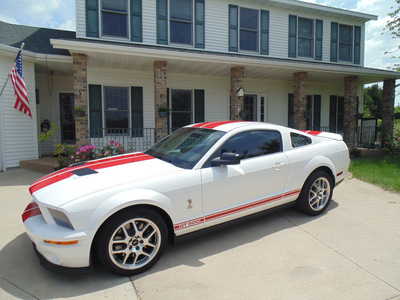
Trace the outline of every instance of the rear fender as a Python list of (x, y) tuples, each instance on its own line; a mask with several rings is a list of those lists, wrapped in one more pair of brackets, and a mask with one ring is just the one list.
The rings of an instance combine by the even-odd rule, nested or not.
[(336, 168), (332, 161), (328, 158), (320, 155), (315, 157), (310, 161), (308, 163), (305, 167), (305, 175), (303, 185), (309, 176), (317, 169), (321, 167), (326, 167), (330, 169), (333, 175), (333, 179), (335, 180)]

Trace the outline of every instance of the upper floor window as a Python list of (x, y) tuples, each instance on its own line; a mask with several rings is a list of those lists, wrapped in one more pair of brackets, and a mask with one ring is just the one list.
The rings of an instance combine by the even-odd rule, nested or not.
[(298, 21), (298, 55), (302, 57), (313, 57), (314, 35), (314, 20), (305, 18), (300, 18), (299, 16)]
[(361, 26), (356, 26), (343, 24), (339, 24), (335, 22), (331, 22), (331, 61), (336, 62), (347, 62), (356, 64), (360, 64), (361, 60)]
[(293, 15), (289, 15), (288, 36), (288, 56), (293, 58), (300, 57), (312, 58), (318, 60), (322, 60), (323, 48), (323, 21), (300, 17)]
[(102, 0), (101, 3), (102, 27), (102, 35), (109, 36), (127, 38), (128, 36), (128, 0)]
[(229, 5), (229, 9), (228, 13), (229, 19), (229, 51), (238, 52), (239, 50), (243, 51), (260, 52), (260, 54), (269, 55), (269, 11), (253, 9), (243, 7), (239, 7), (235, 5)]
[(258, 51), (258, 34), (259, 26), (258, 22), (259, 18), (259, 11), (254, 9), (245, 8), (241, 7), (240, 10), (240, 49), (247, 51)]
[(193, 45), (193, 0), (170, 0), (170, 42), (173, 43), (188, 44)]
[(346, 25), (340, 24), (339, 27), (339, 60), (345, 61), (352, 62), (353, 56), (353, 26)]

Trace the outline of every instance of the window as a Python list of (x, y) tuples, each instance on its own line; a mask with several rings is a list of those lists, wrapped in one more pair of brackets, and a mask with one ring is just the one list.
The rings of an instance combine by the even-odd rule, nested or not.
[(182, 168), (190, 169), (194, 167), (195, 165), (204, 155), (221, 137), (225, 135), (225, 132), (214, 130), (199, 128), (181, 128), (176, 131), (149, 149), (146, 153)]
[(353, 26), (347, 25), (339, 24), (339, 60), (348, 62), (352, 62), (353, 60)]
[(213, 156), (218, 158), (223, 152), (228, 152), (240, 154), (241, 159), (251, 158), (263, 155), (270, 154), (282, 151), (282, 145), (281, 136), (279, 132), (270, 130), (256, 130), (252, 131), (248, 131), (240, 133), (230, 138)]
[(311, 59), (314, 55), (313, 53), (314, 43), (314, 20), (299, 17), (298, 20), (298, 55), (302, 57), (311, 57)]
[(332, 132), (341, 133), (343, 132), (344, 122), (344, 97), (339, 97), (331, 94), (330, 98), (330, 102), (329, 121), (329, 130)]
[(260, 102), (260, 121), (263, 122), (265, 121), (265, 97), (261, 97)]
[(241, 7), (240, 10), (240, 49), (247, 51), (258, 51), (258, 41), (259, 19), (259, 11), (254, 9), (250, 9)]
[(290, 134), (292, 147), (295, 148), (305, 146), (311, 144), (312, 142), (311, 138), (308, 137), (300, 134), (294, 133), (292, 133)]
[(187, 44), (193, 45), (193, 0), (170, 0), (170, 40), (172, 43)]
[(321, 125), (321, 96), (319, 95), (308, 95), (306, 99), (306, 109), (307, 129), (310, 130), (318, 130), (318, 132), (321, 128), (320, 123)]
[(103, 35), (110, 36), (128, 38), (128, 0), (102, 0), (102, 7), (101, 11), (102, 15), (102, 29)]
[(107, 129), (107, 134), (127, 134), (129, 127), (129, 89), (124, 87), (104, 87), (104, 110), (105, 126)]

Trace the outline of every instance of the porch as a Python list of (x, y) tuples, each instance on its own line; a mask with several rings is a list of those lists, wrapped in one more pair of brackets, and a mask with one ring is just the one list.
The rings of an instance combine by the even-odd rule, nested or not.
[(367, 68), (325, 63), (300, 62), (295, 60), (261, 59), (249, 56), (226, 55), (170, 50), (75, 41), (51, 40), (56, 48), (68, 49), (71, 53), (71, 62), (67, 64), (48, 65), (36, 69), (39, 74), (38, 86), (39, 94), (43, 94), (41, 90), (52, 89), (39, 103), (39, 127), (48, 115), (59, 129), (55, 138), (41, 146), (42, 154), (49, 153), (55, 143), (93, 144), (101, 148), (112, 140), (122, 144), (126, 151), (142, 151), (176, 128), (195, 122), (232, 119), (251, 120), (278, 124), (295, 128), (328, 131), (341, 133), (350, 147), (364, 143), (373, 144), (374, 132), (365, 127), (357, 118), (363, 107), (362, 86), (366, 84), (384, 81), (385, 94), (382, 130), (382, 141), (390, 141), (392, 135), (395, 80), (400, 77), (398, 73)]

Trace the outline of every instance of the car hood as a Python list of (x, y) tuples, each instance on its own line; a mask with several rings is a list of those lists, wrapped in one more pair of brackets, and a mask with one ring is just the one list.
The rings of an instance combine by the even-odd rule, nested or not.
[(179, 172), (181, 169), (171, 164), (144, 153), (133, 153), (131, 154), (121, 155), (87, 162), (69, 167), (50, 174), (41, 178), (30, 186), (29, 191), (40, 203), (58, 207), (63, 205), (70, 201), (86, 195), (124, 184), (139, 184), (151, 178), (168, 175), (169, 176), (174, 172)]

